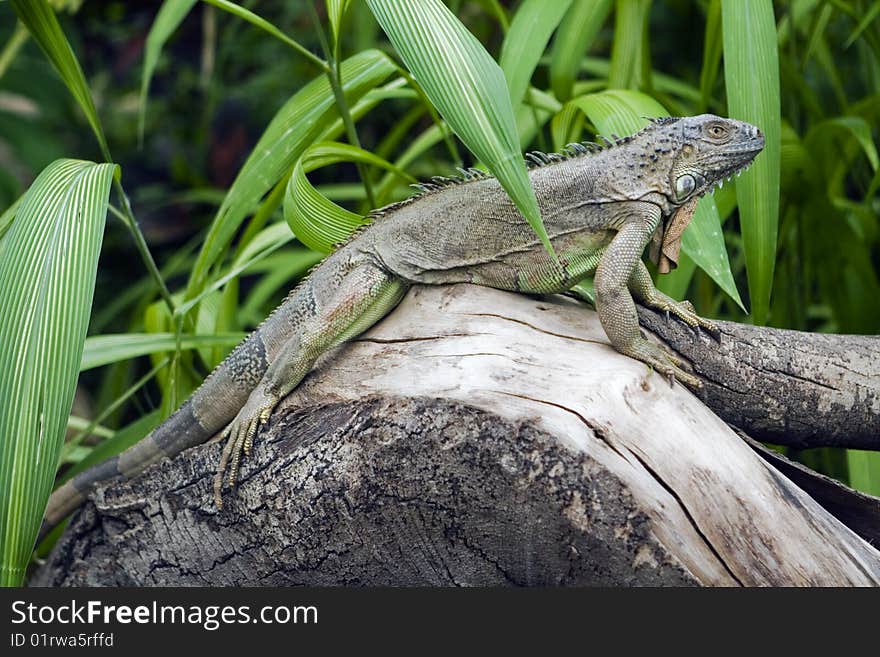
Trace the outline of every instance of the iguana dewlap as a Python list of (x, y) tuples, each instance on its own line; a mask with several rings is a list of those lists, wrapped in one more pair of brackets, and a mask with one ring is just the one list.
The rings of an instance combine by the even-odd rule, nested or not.
[(698, 198), (751, 163), (765, 143), (761, 132), (750, 124), (706, 114), (694, 117), (657, 119), (635, 136), (617, 140), (605, 148), (582, 144), (571, 144), (565, 154), (531, 154), (530, 178), (557, 261), (545, 248), (495, 178), (471, 169), (458, 179), (434, 179), (414, 197), (375, 211), (372, 223), (325, 259), (245, 341), (236, 347), (174, 415), (132, 448), (74, 477), (51, 496), (41, 536), (79, 505), (97, 482), (119, 475), (130, 476), (153, 462), (204, 442), (222, 430), (226, 441), (214, 486), (218, 507), (224, 481), (234, 484), (242, 453), (248, 453), (257, 428), (268, 419), (275, 405), (301, 382), (321, 353), (360, 334), (393, 309), (412, 284), (449, 284), (465, 282), (525, 293), (561, 293), (588, 276), (594, 276), (595, 307), (609, 340), (617, 350), (693, 387), (701, 382), (680, 368), (675, 359), (640, 335), (634, 300), (674, 315), (690, 325), (716, 331), (714, 324), (696, 315), (688, 302), (677, 302), (657, 290), (641, 258), (653, 236), (652, 255), (662, 273), (676, 264), (681, 236), (694, 212)]

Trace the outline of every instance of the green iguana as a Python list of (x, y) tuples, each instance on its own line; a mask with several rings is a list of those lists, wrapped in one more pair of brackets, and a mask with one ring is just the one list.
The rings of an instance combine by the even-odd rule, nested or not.
[(222, 507), (221, 487), (235, 483), (242, 454), (249, 454), (255, 434), (281, 400), (299, 384), (322, 353), (360, 334), (390, 312), (413, 284), (451, 284), (465, 282), (525, 293), (561, 293), (594, 273), (595, 306), (608, 339), (617, 350), (691, 386), (700, 387), (700, 380), (679, 368), (682, 363), (640, 335), (634, 299), (679, 318), (691, 326), (718, 335), (715, 324), (696, 315), (690, 302), (677, 302), (657, 290), (641, 257), (653, 238), (651, 254), (662, 272), (676, 265), (680, 237), (692, 215), (698, 198), (749, 165), (765, 144), (760, 130), (749, 124), (710, 115), (656, 119), (634, 136), (606, 141), (605, 145), (571, 144), (563, 154), (529, 153), (529, 174), (556, 259), (545, 248), (495, 178), (471, 168), (455, 179), (435, 178), (411, 198), (374, 211), (371, 223), (330, 255), (288, 295), (282, 304), (210, 374), (183, 406), (137, 445), (69, 480), (50, 497), (41, 536), (78, 506), (97, 482), (119, 475), (130, 477), (153, 462), (209, 440), (220, 431), (226, 440), (214, 484), (217, 507)]

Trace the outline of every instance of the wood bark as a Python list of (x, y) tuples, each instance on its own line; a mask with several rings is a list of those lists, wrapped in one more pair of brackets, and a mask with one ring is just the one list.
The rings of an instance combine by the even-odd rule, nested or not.
[(722, 335), (720, 344), (705, 335), (696, 335), (685, 325), (676, 321), (666, 322), (657, 312), (640, 308), (640, 322), (668, 344), (691, 365), (705, 386), (699, 397), (724, 420), (741, 428), (754, 438), (778, 444), (800, 448), (826, 446), (880, 450), (880, 336), (818, 334), (719, 321)]
[[(880, 553), (763, 458), (692, 393), (611, 349), (594, 312), (564, 297), (533, 298), (461, 284), (442, 288), (415, 287), (393, 313), (356, 341), (324, 356), (301, 386), (282, 403), (245, 462), (240, 483), (220, 512), (212, 504), (211, 481), (221, 446), (209, 443), (153, 466), (135, 479), (103, 486), (71, 523), (34, 585), (870, 585), (880, 584)], [(880, 508), (874, 498), (864, 498), (863, 521)]]

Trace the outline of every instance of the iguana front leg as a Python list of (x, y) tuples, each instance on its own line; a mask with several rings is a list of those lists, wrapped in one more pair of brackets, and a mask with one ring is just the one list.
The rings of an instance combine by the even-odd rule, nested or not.
[(249, 453), (253, 439), (259, 427), (268, 420), (275, 406), (301, 382), (321, 354), (366, 330), (389, 312), (402, 298), (407, 288), (404, 282), (376, 265), (362, 264), (347, 272), (338, 283), (338, 287), (329, 302), (315, 309), (313, 315), (305, 319), (271, 362), (266, 372), (235, 419), (227, 426), (221, 437), (227, 439), (214, 481), (215, 502), (218, 508), (222, 507), (221, 493), (225, 478), (231, 487), (235, 483), (242, 453)]
[(633, 203), (630, 207), (632, 214), (622, 226), (605, 251), (599, 263), (594, 280), (596, 309), (605, 332), (614, 347), (621, 353), (644, 362), (662, 374), (675, 378), (692, 387), (702, 387), (700, 380), (681, 369), (681, 361), (641, 336), (635, 304), (630, 292), (630, 282), (634, 276), (637, 283), (643, 283), (638, 273), (644, 266), (641, 260), (642, 253), (661, 219), (660, 209), (656, 205), (645, 203)]
[(696, 314), (691, 303), (686, 300), (676, 301), (656, 288), (648, 270), (644, 263), (640, 261), (628, 281), (628, 288), (636, 300), (648, 307), (661, 311), (674, 315), (695, 329), (704, 328), (715, 340), (720, 340), (720, 330), (715, 323)]

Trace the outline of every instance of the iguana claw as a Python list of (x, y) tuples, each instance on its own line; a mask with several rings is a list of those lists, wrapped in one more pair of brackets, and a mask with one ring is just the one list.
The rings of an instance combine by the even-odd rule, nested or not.
[(650, 295), (642, 300), (646, 305), (664, 313), (665, 319), (668, 326), (670, 314), (676, 317), (694, 330), (697, 340), (701, 334), (700, 329), (704, 330), (720, 344), (721, 332), (717, 325), (712, 321), (697, 315), (692, 304), (688, 300), (677, 301), (656, 290), (652, 290)]
[(682, 369), (683, 363), (679, 358), (667, 352), (659, 346), (640, 337), (628, 348), (623, 348), (619, 350), (626, 355), (641, 361), (668, 379), (671, 386), (676, 379), (690, 388), (699, 389), (703, 387), (702, 381), (692, 374)]
[(214, 501), (218, 509), (222, 509), (222, 492), (224, 481), (231, 487), (235, 485), (237, 478), (242, 455), (249, 455), (253, 445), (253, 440), (259, 428), (267, 422), (278, 400), (259, 386), (252, 393), (244, 407), (222, 433), (220, 438), (226, 440), (214, 479)]

